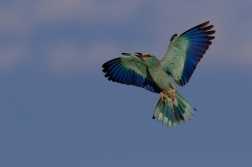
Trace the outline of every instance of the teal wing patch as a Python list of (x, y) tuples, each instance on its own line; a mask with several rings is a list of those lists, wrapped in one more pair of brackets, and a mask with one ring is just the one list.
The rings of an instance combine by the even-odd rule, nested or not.
[(172, 36), (168, 49), (164, 57), (160, 63), (163, 68), (168, 74), (172, 76), (178, 85), (183, 86), (188, 83), (198, 63), (212, 43), (211, 41), (216, 37), (210, 36), (216, 32), (213, 29), (212, 31), (213, 25), (208, 25), (209, 21), (192, 28), (177, 37), (176, 34)]
[(161, 92), (159, 88), (156, 85), (150, 76), (150, 75), (146, 66), (134, 55), (126, 53), (123, 53), (124, 56), (110, 60), (102, 65), (103, 69), (104, 74), (105, 72), (105, 77), (114, 82), (122, 83), (123, 84), (132, 85), (144, 88), (152, 92), (159, 93)]

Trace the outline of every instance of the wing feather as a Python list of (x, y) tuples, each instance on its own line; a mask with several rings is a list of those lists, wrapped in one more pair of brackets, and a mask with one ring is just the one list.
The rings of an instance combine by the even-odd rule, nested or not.
[(104, 74), (105, 72), (105, 77), (114, 82), (122, 83), (123, 84), (132, 85), (144, 88), (152, 92), (159, 93), (161, 92), (150, 76), (147, 67), (143, 64), (141, 60), (136, 57), (135, 55), (129, 54), (124, 53), (125, 56), (113, 59), (107, 62), (102, 65), (103, 69)]
[(188, 83), (198, 63), (201, 59), (212, 43), (211, 41), (216, 37), (212, 36), (209, 36), (215, 33), (215, 30), (210, 30), (215, 26), (209, 25), (209, 21), (192, 28), (183, 33), (179, 36), (174, 35), (171, 39), (168, 49), (164, 57), (160, 62), (160, 63), (163, 68), (168, 74), (172, 76), (178, 85), (183, 86)]

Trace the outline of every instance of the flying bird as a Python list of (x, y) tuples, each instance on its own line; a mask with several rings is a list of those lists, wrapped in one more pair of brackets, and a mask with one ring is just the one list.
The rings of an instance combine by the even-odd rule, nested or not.
[(169, 45), (166, 53), (162, 60), (160, 60), (150, 53), (143, 53), (137, 52), (134, 54), (126, 53), (122, 53), (123, 56), (118, 58), (113, 59), (107, 62), (102, 65), (105, 76), (111, 81), (123, 84), (132, 85), (143, 88), (155, 93), (160, 93), (160, 97), (156, 105), (153, 116), (152, 118), (162, 122), (164, 125), (171, 126), (175, 126), (177, 122), (178, 124), (187, 120), (191, 120), (191, 117), (196, 109), (190, 104), (178, 93), (178, 89), (176, 85), (182, 86), (186, 85), (189, 81), (197, 65), (212, 43), (211, 41), (215, 38), (212, 34), (214, 34), (216, 30), (212, 30), (213, 25), (208, 25), (209, 21), (191, 28), (180, 35), (175, 34), (171, 37)]

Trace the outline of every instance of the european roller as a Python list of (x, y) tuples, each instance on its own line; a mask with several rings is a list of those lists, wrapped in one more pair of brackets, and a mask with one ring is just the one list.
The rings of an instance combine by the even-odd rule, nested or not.
[(189, 81), (197, 65), (212, 43), (211, 41), (215, 38), (212, 34), (214, 34), (216, 30), (212, 30), (213, 25), (208, 25), (209, 21), (191, 28), (180, 35), (174, 34), (171, 38), (165, 56), (160, 60), (150, 53), (141, 53), (137, 52), (134, 54), (126, 53), (122, 53), (123, 56), (118, 58), (113, 59), (107, 62), (102, 65), (105, 76), (111, 81), (123, 84), (132, 85), (143, 88), (155, 93), (160, 93), (160, 97), (156, 105), (153, 116), (152, 118), (162, 122), (165, 125), (170, 126), (174, 126), (178, 123), (185, 122), (185, 120), (190, 120), (196, 109), (190, 104), (178, 93), (178, 89), (176, 85), (182, 86), (186, 85)]

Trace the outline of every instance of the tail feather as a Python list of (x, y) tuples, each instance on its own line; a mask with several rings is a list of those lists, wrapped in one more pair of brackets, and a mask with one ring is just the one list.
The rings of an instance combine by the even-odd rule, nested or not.
[(163, 124), (169, 126), (176, 126), (176, 122), (177, 123), (179, 124), (180, 122), (184, 123), (186, 119), (189, 120), (191, 120), (191, 116), (195, 113), (193, 113), (194, 109), (196, 112), (196, 109), (185, 100), (180, 94), (176, 93), (175, 92), (175, 97), (173, 100), (167, 95), (165, 95), (165, 99), (163, 100), (160, 98), (157, 104), (153, 115), (153, 119), (158, 118), (156, 119), (160, 122), (161, 120)]

